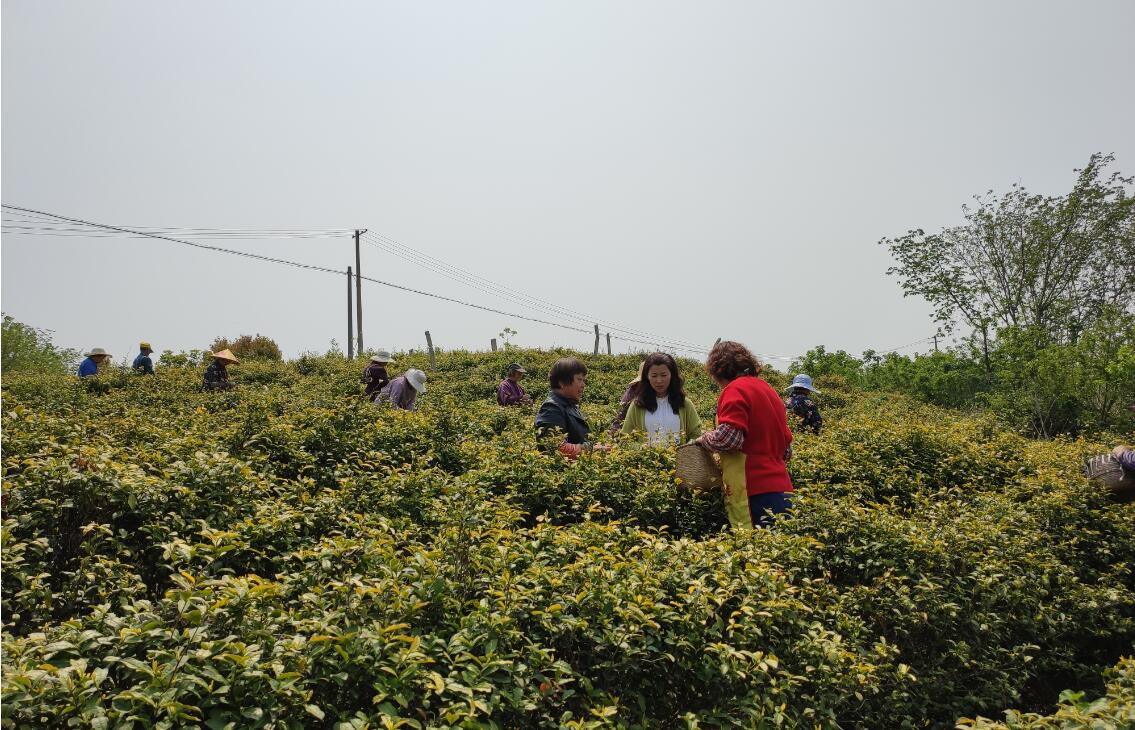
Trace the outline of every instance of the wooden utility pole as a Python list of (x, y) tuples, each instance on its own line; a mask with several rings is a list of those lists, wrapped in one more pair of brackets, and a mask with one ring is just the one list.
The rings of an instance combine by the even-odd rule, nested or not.
[(493, 352), (497, 352), (497, 339), (492, 337), (491, 342), (491, 348)]
[(430, 369), (432, 370), (436, 368), (436, 364), (435, 353), (430, 332), (425, 330), (425, 335), (427, 342), (430, 364)]
[(599, 351), (600, 333), (598, 324), (594, 324), (594, 330), (595, 338), (594, 342), (593, 355), (598, 355)]
[(612, 345), (611, 336), (609, 332), (606, 334), (607, 354), (610, 355), (612, 354)]
[(933, 337), (934, 346), (935, 352), (939, 352), (938, 343), (938, 336), (936, 333)]
[(361, 270), (360, 239), (361, 234), (367, 231), (365, 229), (356, 229), (354, 233), (356, 262), (355, 267), (356, 295), (356, 317), (358, 337), (357, 342), (357, 351), (361, 357), (364, 351), (363, 324), (363, 312), (361, 288), (362, 277)]
[(349, 361), (354, 359), (353, 307), (352, 296), (352, 270), (350, 266), (347, 269), (347, 327), (348, 331), (347, 335), (347, 357)]

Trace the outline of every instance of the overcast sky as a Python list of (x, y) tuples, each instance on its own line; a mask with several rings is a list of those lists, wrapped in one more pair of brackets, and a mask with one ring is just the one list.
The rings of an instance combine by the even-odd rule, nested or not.
[[(760, 353), (794, 356), (817, 344), (858, 352), (904, 345), (934, 333), (925, 303), (903, 297), (879, 238), (956, 224), (970, 195), (1019, 183), (1037, 192), (1064, 193), (1092, 152), (1114, 152), (1118, 169), (1135, 174), (1135, 2), (720, 2), (184, 3), (3, 0), (2, 13), (2, 202), (120, 226), (319, 230), (364, 228), (482, 277), (616, 327), (706, 347), (719, 337), (741, 340)], [(346, 341), (345, 277), (204, 251), (159, 240), (4, 235), (2, 249), (2, 310), (31, 325), (54, 330), (57, 344), (132, 356), (141, 337), (160, 351), (206, 347), (216, 336), (258, 332), (274, 338), (289, 357)], [(396, 349), (423, 347), (426, 328), (439, 346), (483, 349), (506, 326), (521, 346), (591, 347), (592, 336), (369, 284), (364, 285), (365, 344)], [(362, 249), (363, 274), (502, 310), (590, 329), (590, 325), (491, 295), (368, 245)], [(219, 245), (339, 270), (354, 263), (352, 239), (213, 241)], [(615, 351), (643, 348), (615, 334)]]

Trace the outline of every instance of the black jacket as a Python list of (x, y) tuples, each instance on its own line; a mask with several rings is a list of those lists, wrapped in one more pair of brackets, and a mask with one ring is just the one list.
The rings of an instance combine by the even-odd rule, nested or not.
[(562, 433), (564, 440), (571, 444), (584, 444), (588, 442), (589, 428), (580, 411), (577, 403), (553, 391), (542, 404), (536, 417), (535, 426), (538, 438), (542, 440), (557, 431)]

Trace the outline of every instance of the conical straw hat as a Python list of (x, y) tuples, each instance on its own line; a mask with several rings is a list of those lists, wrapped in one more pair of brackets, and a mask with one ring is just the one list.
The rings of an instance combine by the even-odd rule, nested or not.
[(224, 349), (224, 350), (211, 354), (216, 359), (224, 360), (234, 364), (240, 364), (240, 360), (232, 353), (230, 349)]

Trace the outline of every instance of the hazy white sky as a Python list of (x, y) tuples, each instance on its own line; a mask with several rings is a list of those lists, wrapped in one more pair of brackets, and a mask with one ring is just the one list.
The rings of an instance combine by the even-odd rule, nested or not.
[[(469, 271), (622, 328), (708, 346), (719, 336), (741, 340), (763, 354), (796, 355), (817, 344), (857, 352), (901, 346), (934, 333), (925, 303), (902, 297), (880, 237), (955, 224), (970, 195), (1020, 182), (1036, 192), (1063, 193), (1093, 151), (1115, 152), (1118, 170), (1135, 173), (1135, 2), (686, 2), (182, 3), (3, 0), (2, 19), (2, 201), (116, 225), (195, 228), (348, 229), (363, 227)], [(2, 250), (2, 310), (27, 323), (54, 330), (59, 345), (132, 355), (138, 338), (150, 339), (158, 351), (206, 347), (216, 336), (258, 332), (275, 338), (288, 356), (346, 341), (345, 279), (151, 240), (4, 235)], [(513, 327), (519, 345), (590, 348), (593, 337), (367, 284), (364, 288), (366, 345), (400, 349), (423, 346), (426, 328), (441, 347), (484, 348), (503, 327)], [(369, 246), (363, 249), (363, 274), (521, 314), (570, 321), (493, 297)], [(233, 248), (343, 270), (353, 263), (353, 241), (346, 238), (219, 242)], [(643, 348), (615, 337), (617, 351)]]

